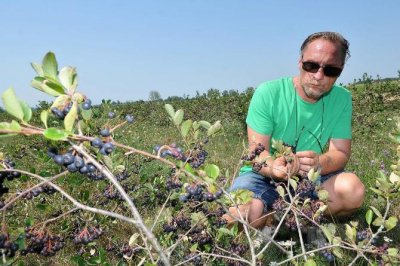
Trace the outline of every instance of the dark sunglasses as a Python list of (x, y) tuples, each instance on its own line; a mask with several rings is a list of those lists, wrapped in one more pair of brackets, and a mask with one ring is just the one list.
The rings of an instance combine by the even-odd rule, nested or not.
[(320, 68), (324, 69), (323, 70), (324, 75), (328, 77), (337, 77), (341, 74), (342, 70), (342, 68), (331, 66), (323, 66), (318, 64), (318, 63), (310, 61), (303, 61), (302, 64), (302, 69), (308, 72), (313, 73), (317, 73)]

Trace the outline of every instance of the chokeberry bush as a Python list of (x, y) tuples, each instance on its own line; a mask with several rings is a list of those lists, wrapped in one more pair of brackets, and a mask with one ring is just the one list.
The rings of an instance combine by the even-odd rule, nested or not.
[[(142, 117), (148, 117), (149, 107), (143, 110), (126, 108), (118, 109), (109, 101), (105, 101), (99, 106), (94, 106), (88, 96), (77, 90), (78, 78), (75, 67), (65, 67), (59, 70), (55, 55), (50, 52), (45, 55), (41, 64), (31, 64), (38, 75), (30, 82), (33, 87), (55, 98), (53, 102), (34, 110), (18, 98), (12, 87), (2, 94), (4, 108), (11, 119), (0, 123), (0, 139), (17, 142), (26, 137), (31, 145), (21, 146), (18, 152), (0, 151), (0, 208), (1, 214), (0, 251), (1, 263), (7, 265), (15, 263), (30, 265), (48, 263), (68, 265), (265, 265), (333, 263), (358, 263), (363, 260), (376, 265), (395, 265), (399, 259), (397, 244), (390, 241), (390, 232), (396, 230), (398, 218), (392, 210), (399, 193), (400, 145), (397, 150), (397, 160), (391, 167), (392, 173), (381, 171), (371, 189), (374, 196), (364, 218), (345, 223), (342, 229), (324, 217), (329, 196), (319, 185), (319, 171), (311, 171), (305, 177), (296, 177), (296, 156), (292, 149), (279, 141), (274, 141), (275, 156), (284, 156), (287, 162), (293, 165), (288, 182), (275, 183), (280, 198), (275, 202), (271, 211), (278, 224), (270, 236), (251, 227), (244, 216), (235, 217), (237, 223), (229, 224), (223, 217), (231, 206), (237, 208), (251, 200), (251, 193), (244, 191), (226, 191), (241, 164), (236, 165), (233, 175), (216, 163), (222, 160), (208, 147), (225, 133), (219, 120), (213, 123), (200, 119), (186, 118), (211, 115), (207, 109), (187, 106), (190, 111), (176, 110), (173, 105), (162, 103), (164, 119), (156, 122), (160, 132), (171, 135), (150, 146), (133, 136), (130, 142), (123, 142), (135, 127), (151, 138), (145, 127), (141, 127), (137, 113), (145, 112)], [(258, 145), (255, 149), (242, 157), (242, 163), (250, 164), (256, 172), (267, 163), (259, 158), (265, 147)], [(314, 246), (306, 244), (304, 233), (311, 228), (319, 228), (327, 241)], [(226, 101), (229, 110), (242, 118), (244, 109)], [(399, 145), (400, 141), (400, 123), (391, 138)], [(221, 96), (214, 93), (203, 97), (212, 102)], [(291, 242), (280, 239), (284, 231), (289, 231)], [(219, 147), (226, 150), (231, 142), (221, 142)], [(229, 111), (219, 113), (222, 118)], [(176, 131), (166, 130), (167, 125)]]

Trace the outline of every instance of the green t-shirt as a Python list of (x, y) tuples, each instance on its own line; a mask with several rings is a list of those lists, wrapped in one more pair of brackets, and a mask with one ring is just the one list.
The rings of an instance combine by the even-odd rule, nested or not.
[[(296, 151), (311, 150), (322, 154), (321, 150), (331, 138), (336, 139), (351, 139), (351, 126), (352, 104), (351, 94), (345, 87), (334, 85), (331, 90), (315, 103), (310, 103), (303, 100), (297, 93), (294, 86), (292, 77), (283, 78), (263, 83), (256, 89), (250, 103), (246, 122), (248, 126), (258, 133), (265, 135), (270, 135), (271, 139), (280, 140), (288, 144), (293, 146), (297, 144)], [(243, 167), (240, 172), (246, 172), (252, 169), (249, 167)], [(271, 155), (274, 151), (270, 142), (270, 149)]]

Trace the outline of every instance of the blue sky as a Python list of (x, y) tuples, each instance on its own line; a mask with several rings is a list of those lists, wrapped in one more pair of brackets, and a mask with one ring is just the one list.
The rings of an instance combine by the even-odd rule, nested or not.
[(15, 88), (18, 96), (34, 107), (40, 100), (51, 100), (52, 98), (31, 87), (30, 82), (35, 74), (29, 62), (40, 62), (47, 51), (55, 52), (60, 67), (67, 65), (78, 67), (79, 89), (97, 104), (103, 99), (126, 101), (147, 100), (151, 90), (158, 91), (164, 99), (169, 96), (195, 96), (197, 91), (202, 93), (211, 88), (242, 91), (251, 86), (255, 87), (263, 81), (298, 74), (297, 64), (300, 44), (310, 33), (327, 30), (341, 32), (350, 42), (351, 56), (338, 82), (346, 84), (361, 77), (365, 71), (374, 77), (397, 77), (400, 69), (400, 19), (398, 13), (400, 9), (400, 0), (347, 1), (343, 0), (329, 1), (262, 1), (212, 0), (126, 1), (53, 1), (45, 0), (31, 1), (5, 0), (0, 2), (0, 92), (11, 86)]

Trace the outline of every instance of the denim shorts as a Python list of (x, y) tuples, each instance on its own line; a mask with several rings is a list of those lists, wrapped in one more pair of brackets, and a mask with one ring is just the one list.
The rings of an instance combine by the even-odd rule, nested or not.
[[(234, 181), (234, 182), (229, 191), (234, 191), (240, 189), (244, 189), (253, 192), (253, 198), (260, 199), (264, 204), (264, 211), (270, 210), (275, 200), (279, 198), (279, 194), (276, 190), (276, 182), (269, 177), (265, 177), (253, 171), (252, 171), (241, 174)], [(319, 180), (317, 180), (317, 183), (321, 184), (327, 180), (331, 177), (345, 171), (343, 170), (339, 170), (326, 175), (320, 176)]]

